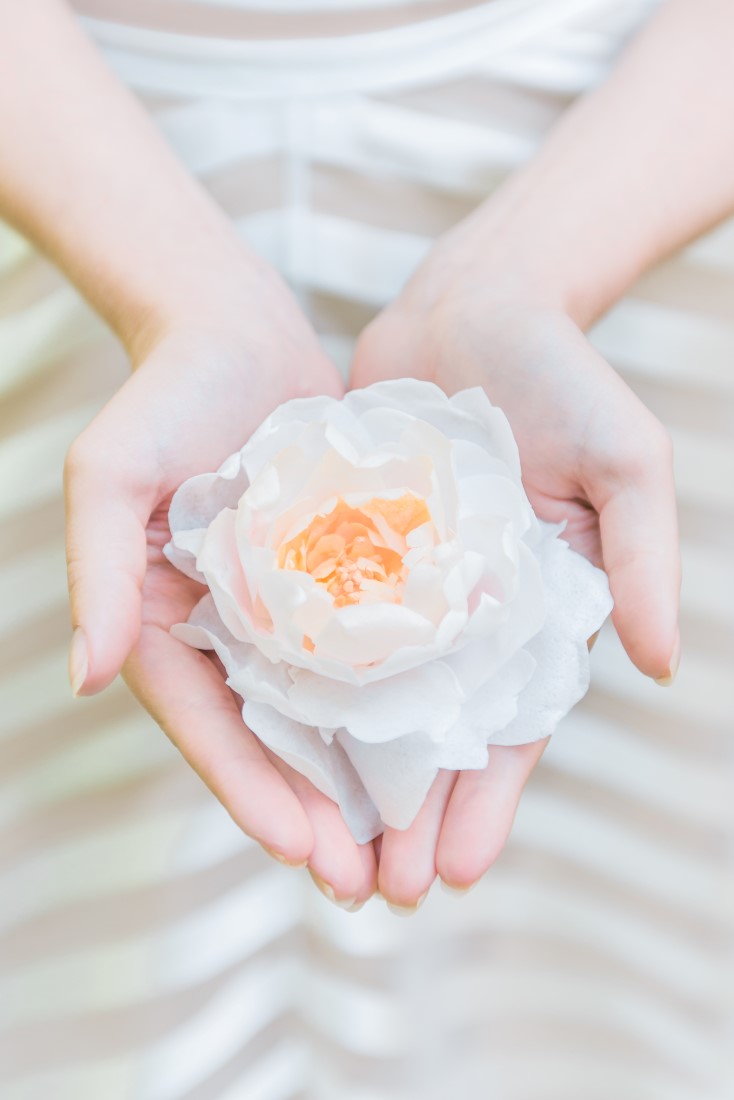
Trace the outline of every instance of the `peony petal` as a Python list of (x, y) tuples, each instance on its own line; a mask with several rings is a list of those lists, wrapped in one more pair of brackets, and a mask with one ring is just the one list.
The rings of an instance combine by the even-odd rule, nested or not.
[(207, 529), (212, 520), (225, 508), (236, 508), (238, 501), (249, 484), (238, 453), (229, 457), (215, 473), (206, 473), (190, 478), (174, 493), (168, 513), (168, 520), (173, 539), (164, 548), (164, 553), (169, 561), (188, 576), (199, 581), (204, 580), (196, 567), (195, 559), (199, 552)]
[(317, 729), (294, 722), (266, 705), (246, 701), (243, 707), (243, 719), (256, 736), (283, 760), (304, 776), (318, 789), (338, 804), (346, 823), (358, 844), (367, 843), (384, 830), (378, 812), (366, 791), (363, 783), (343, 748), (336, 739), (326, 746)]
[[(480, 386), (454, 393), (449, 400), (453, 412), (463, 414), (473, 423), (480, 425), (484, 430), (482, 444), (487, 451), (494, 456), (502, 459), (507, 465), (513, 478), (519, 482), (521, 477), (521, 468), (518, 448), (507, 417), (499, 407), (492, 405), (485, 391)], [(473, 431), (449, 432), (453, 438), (461, 438), (474, 442), (476, 438)]]
[(522, 487), (513, 483), (507, 476), (489, 475), (473, 475), (462, 478), (458, 483), (459, 503), (459, 525), (464, 517), (485, 517), (489, 519), (503, 517), (512, 524), (516, 537), (520, 537), (530, 528), (534, 518), (532, 509)]
[(403, 647), (429, 644), (435, 636), (435, 628), (427, 618), (399, 605), (380, 603), (347, 606), (336, 609), (335, 614), (314, 640), (316, 644), (315, 657), (324, 657), (342, 661), (353, 666), (369, 665), (381, 661)]
[(481, 589), (503, 603), (510, 599), (516, 590), (518, 581), (519, 540), (516, 536), (510, 521), (503, 517), (492, 517), (469, 516), (460, 521), (459, 535), (465, 550), (479, 556), (484, 564), (481, 582)]
[(462, 708), (460, 717), (455, 725), (447, 734), (438, 756), (440, 767), (452, 770), (481, 769), (487, 766), (487, 744), (517, 716), (519, 698), (532, 677), (537, 664), (529, 653), (521, 651), (512, 656), (495, 675), (484, 681)]
[(507, 478), (514, 482), (514, 477), (506, 462), (488, 452), (483, 445), (466, 440), (453, 438), (452, 443), (452, 462), (457, 483), (467, 477), (478, 476), (497, 476)]
[(336, 733), (336, 739), (342, 747), (359, 775), (384, 824), (397, 829), (407, 829), (417, 815), (438, 772), (436, 760), (438, 749), (424, 736), (415, 734), (380, 744), (366, 744), (352, 737), (345, 731), (341, 730)]
[(308, 671), (293, 669), (289, 701), (295, 710), (315, 724), (330, 727), (345, 727), (355, 739), (368, 743), (379, 743), (414, 733), (424, 734), (432, 740), (441, 740), (458, 719), (463, 699), (456, 677), (446, 665), (436, 661), (389, 679), (358, 687), (336, 682)]
[(225, 625), (232, 635), (241, 641), (253, 640), (257, 635), (270, 633), (272, 626), (271, 618), (251, 597), (238, 552), (235, 534), (236, 513), (231, 509), (224, 509), (214, 519), (208, 529), (196, 562), (197, 568), (208, 584), (218, 611)]
[(348, 391), (343, 402), (358, 416), (363, 417), (371, 410), (384, 408), (407, 410), (415, 417), (433, 426), (452, 440), (466, 440), (474, 443), (505, 462), (513, 478), (520, 480), (520, 466), (518, 450), (507, 419), (502, 411), (492, 405), (484, 390), (478, 387), (462, 391), (449, 398), (440, 388), (431, 383), (405, 378), (377, 383), (363, 389)]
[(587, 691), (590, 677), (588, 638), (599, 629), (613, 607), (606, 575), (552, 534), (542, 544), (539, 555), (546, 595), (547, 615), (543, 628), (525, 647), (535, 660), (538, 667), (520, 699), (517, 717), (503, 730), (492, 738), (494, 744), (519, 744), (538, 740), (552, 733), (559, 722)]
[(207, 594), (194, 608), (187, 623), (176, 624), (170, 629), (173, 636), (196, 648), (215, 651), (227, 671), (227, 684), (242, 697), (274, 706), (282, 713), (294, 718), (300, 717), (289, 704), (288, 693), (293, 684), (287, 663), (270, 661), (252, 644), (238, 641), (223, 625), (210, 594)]
[[(265, 465), (272, 461), (279, 452), (292, 445), (307, 446), (309, 439), (323, 435), (322, 425), (335, 415), (334, 409), (339, 403), (326, 396), (294, 399), (276, 408), (250, 437), (240, 453), (243, 467), (251, 481), (256, 478)], [(314, 428), (318, 428), (318, 432), (314, 434)]]
[(444, 573), (438, 566), (430, 562), (419, 562), (411, 568), (402, 593), (401, 601), (403, 606), (418, 613), (427, 618), (437, 627), (450, 609), (444, 589)]
[(168, 561), (187, 576), (203, 584), (205, 579), (196, 567), (196, 559), (202, 547), (206, 533), (206, 527), (196, 529), (177, 531), (163, 548), (163, 552)]
[[(517, 566), (510, 591), (504, 591), (502, 601), (490, 595), (486, 598), (480, 595), (479, 603), (464, 631), (467, 638), (481, 638), (494, 646), (499, 645), (508, 654), (521, 647), (542, 628), (547, 613), (545, 603), (545, 586), (540, 566), (536, 557), (522, 540), (517, 546)], [(503, 624), (501, 637), (494, 637), (499, 623)], [(506, 613), (499, 608), (507, 608)]]

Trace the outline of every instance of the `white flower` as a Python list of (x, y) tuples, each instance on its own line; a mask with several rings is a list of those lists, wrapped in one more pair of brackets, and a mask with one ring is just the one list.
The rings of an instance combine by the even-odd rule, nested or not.
[(210, 588), (185, 623), (172, 628), (175, 636), (196, 647), (215, 650), (227, 671), (229, 684), (243, 699), (243, 720), (264, 743), (338, 803), (355, 839), (364, 843), (389, 826), (406, 829), (416, 815), (438, 770), (480, 769), (488, 764), (487, 744), (518, 744), (546, 737), (589, 687), (588, 641), (612, 608), (606, 576), (557, 538), (561, 529), (537, 520), (521, 485), (518, 452), (507, 420), (478, 387), (449, 397), (433, 384), (401, 379), (349, 392), (341, 402), (327, 397), (292, 400), (276, 410), (218, 472), (191, 478), (174, 495), (169, 516), (172, 538), (165, 551), (174, 565)]

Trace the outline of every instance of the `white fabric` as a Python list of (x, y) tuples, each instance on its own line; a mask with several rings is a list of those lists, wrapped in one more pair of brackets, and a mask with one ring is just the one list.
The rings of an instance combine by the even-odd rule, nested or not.
[[(4, 397), (0, 451), (0, 678), (3, 760), (0, 793), (3, 956), (0, 995), (6, 1018), (1, 1059), (5, 1100), (194, 1100), (332, 1100), (557, 1099), (726, 1100), (734, 1084), (725, 1032), (731, 1021), (731, 774), (732, 472), (734, 225), (731, 221), (642, 280), (593, 332), (593, 341), (671, 429), (676, 449), (684, 557), (683, 662), (677, 686), (666, 693), (635, 674), (608, 630), (593, 651), (593, 690), (553, 743), (526, 793), (509, 849), (485, 882), (459, 902), (434, 889), (417, 917), (402, 923), (377, 902), (352, 915), (330, 907), (304, 874), (275, 866), (239, 833), (119, 684), (92, 702), (73, 703), (64, 680), (67, 642), (60, 473), (65, 446), (126, 375), (122, 354), (85, 305), (30, 247), (8, 230), (0, 238), (0, 348)], [(357, 329), (399, 288), (431, 241), (531, 154), (568, 99), (599, 80), (652, 3), (494, 0), (438, 14), (434, 3), (190, 3), (185, 0), (90, 0), (77, 5), (114, 68), (136, 89), (179, 154), (260, 250), (291, 278), (330, 350), (345, 369)]]

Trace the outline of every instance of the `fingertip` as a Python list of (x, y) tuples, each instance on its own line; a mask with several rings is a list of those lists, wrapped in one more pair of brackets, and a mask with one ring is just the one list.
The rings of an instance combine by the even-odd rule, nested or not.
[(612, 614), (612, 620), (621, 642), (630, 660), (641, 673), (657, 682), (671, 683), (675, 675), (680, 652), (680, 637), (677, 624), (671, 621), (673, 611), (641, 601), (628, 601), (623, 605), (617, 603)]
[[(300, 869), (307, 867), (308, 863), (308, 854), (301, 858), (293, 854), (294, 846), (287, 845), (287, 852), (276, 850), (261, 841), (261, 847), (270, 857), (287, 866)], [(297, 844), (295, 850), (299, 849)]]
[(93, 696), (107, 688), (121, 672), (124, 664), (137, 643), (140, 631), (139, 594), (136, 590), (134, 601), (127, 603), (117, 626), (111, 620), (103, 625), (75, 626), (69, 648), (68, 673), (72, 694), (76, 698)]
[(676, 628), (675, 638), (672, 651), (667, 670), (663, 676), (656, 677), (656, 683), (660, 686), (670, 686), (676, 678), (680, 662), (681, 648), (680, 628)]
[[(253, 798), (248, 806), (242, 806), (239, 801), (232, 801), (229, 812), (244, 831), (253, 836), (268, 854), (280, 862), (293, 867), (306, 868), (315, 848), (315, 835), (309, 816), (300, 801), (285, 781), (275, 784), (269, 783), (267, 774), (263, 774), (260, 788), (268, 790), (268, 797), (263, 804), (256, 804)], [(256, 818), (258, 822), (257, 831), (250, 832)]]
[(72, 695), (77, 698), (84, 687), (88, 672), (88, 649), (85, 634), (81, 627), (76, 627), (73, 632), (68, 654), (68, 672)]
[(459, 842), (450, 829), (440, 837), (436, 855), (437, 872), (443, 888), (455, 894), (465, 894), (477, 883), (499, 858), (509, 837), (511, 823), (506, 827), (484, 838), (480, 846), (473, 850), (467, 841)]

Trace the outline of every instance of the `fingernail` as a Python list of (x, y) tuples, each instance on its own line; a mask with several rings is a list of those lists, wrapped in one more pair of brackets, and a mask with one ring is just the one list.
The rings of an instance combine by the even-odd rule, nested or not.
[(349, 912), (356, 912), (363, 908), (366, 903), (366, 899), (365, 901), (357, 902), (351, 906), (346, 910)]
[(77, 627), (73, 633), (69, 651), (68, 670), (72, 693), (76, 698), (84, 683), (88, 670), (88, 653), (85, 635), (81, 628)]
[(467, 894), (477, 885), (477, 881), (465, 887), (451, 886), (443, 880), (439, 879), (441, 889), (447, 894), (454, 897), (463, 896)]
[(273, 858), (285, 865), (295, 868), (303, 868), (307, 866), (307, 860), (295, 863), (291, 861), (283, 854), (271, 848), (264, 844), (260, 846)]
[(591, 652), (599, 636), (600, 631), (596, 631), (588, 640), (587, 644), (589, 653)]
[(340, 899), (336, 897), (333, 887), (309, 868), (309, 873), (316, 886), (328, 900), (338, 907), (344, 909), (349, 910), (356, 902), (356, 896), (344, 899)]
[(659, 686), (670, 686), (675, 680), (678, 670), (680, 662), (681, 644), (680, 634), (678, 630), (676, 637), (670, 661), (669, 670), (668, 674), (657, 679), (656, 682)]
[(389, 902), (386, 903), (389, 910), (398, 916), (405, 917), (413, 915), (423, 903), (428, 892), (427, 891), (419, 897), (414, 905), (410, 906), (404, 906)]

